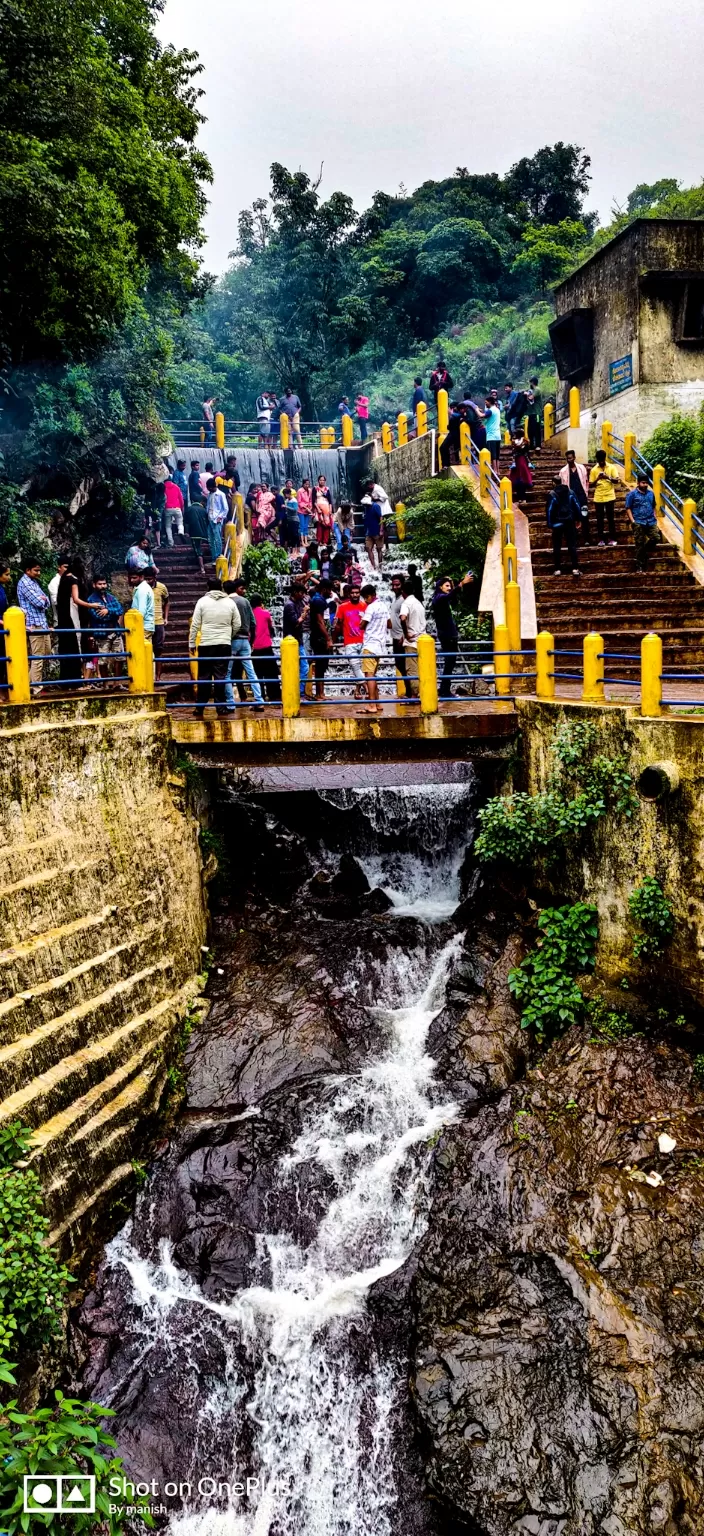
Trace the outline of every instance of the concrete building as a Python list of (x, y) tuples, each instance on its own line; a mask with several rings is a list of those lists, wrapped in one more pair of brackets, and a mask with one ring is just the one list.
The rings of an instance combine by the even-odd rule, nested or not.
[(568, 416), (569, 387), (580, 386), (582, 428), (599, 429), (603, 420), (610, 420), (618, 436), (633, 430), (643, 442), (655, 427), (675, 412), (696, 413), (704, 401), (704, 220), (639, 219), (613, 238), (558, 286), (555, 293), (557, 317), (549, 329), (559, 378), (556, 416), (558, 429)]

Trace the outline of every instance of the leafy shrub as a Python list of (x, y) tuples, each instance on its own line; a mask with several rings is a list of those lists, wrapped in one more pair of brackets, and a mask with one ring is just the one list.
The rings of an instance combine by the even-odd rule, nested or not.
[[(59, 1529), (63, 1527), (77, 1533), (86, 1532), (99, 1524), (103, 1533), (113, 1533), (123, 1525), (122, 1512), (110, 1514), (110, 1497), (102, 1484), (112, 1475), (122, 1476), (122, 1459), (111, 1455), (116, 1441), (104, 1431), (101, 1421), (109, 1411), (97, 1405), (67, 1398), (58, 1390), (54, 1395), (56, 1406), (36, 1409), (28, 1413), (19, 1413), (15, 1399), (0, 1409), (0, 1519), (6, 1536), (16, 1536), (38, 1526)], [(96, 1514), (72, 1514), (69, 1523), (50, 1513), (23, 1514), (23, 1479), (26, 1474), (50, 1477), (58, 1474), (71, 1475), (82, 1474), (96, 1476)], [(150, 1515), (141, 1516), (147, 1525), (154, 1525)]]
[(42, 1191), (36, 1172), (22, 1165), (27, 1155), (31, 1132), (19, 1122), (12, 1122), (0, 1131), (0, 1379), (11, 1380), (6, 1352), (17, 1334), (27, 1350), (34, 1349), (49, 1341), (59, 1330), (65, 1293), (71, 1279), (68, 1270), (59, 1264), (46, 1243), (50, 1223), (43, 1213)]
[(269, 603), (275, 598), (277, 591), (276, 576), (288, 573), (290, 566), (287, 551), (267, 541), (259, 545), (250, 545), (246, 552), (243, 565), (243, 573), (251, 591), (257, 592), (265, 603)]
[(456, 477), (446, 479), (437, 477), (423, 483), (408, 509), (406, 546), (409, 555), (430, 566), (431, 576), (448, 575), (458, 580), (471, 567), (479, 581), (483, 568), (487, 545), (495, 531), (494, 521), (483, 508), (466, 483)]
[(671, 941), (674, 931), (674, 915), (658, 881), (652, 877), (646, 877), (642, 884), (634, 890), (629, 898), (629, 907), (632, 917), (642, 930), (635, 938), (633, 951), (635, 958), (656, 958)]
[(540, 935), (537, 948), (516, 968), (509, 973), (509, 988), (522, 1008), (521, 1024), (524, 1029), (532, 1029), (539, 1043), (557, 1036), (584, 1017), (586, 1002), (574, 978), (594, 968), (598, 921), (596, 907), (580, 902), (572, 906), (544, 909), (538, 920)]
[(608, 1044), (616, 1044), (634, 1036), (635, 1030), (633, 1023), (627, 1015), (609, 1007), (602, 997), (597, 997), (587, 1004), (587, 1019), (591, 1029), (591, 1043)]
[[(666, 472), (666, 480), (679, 495), (699, 497), (704, 493), (704, 423), (692, 417), (677, 414), (658, 426), (642, 448), (643, 455), (651, 465), (662, 464)], [(688, 476), (699, 476), (699, 480), (691, 480)]]

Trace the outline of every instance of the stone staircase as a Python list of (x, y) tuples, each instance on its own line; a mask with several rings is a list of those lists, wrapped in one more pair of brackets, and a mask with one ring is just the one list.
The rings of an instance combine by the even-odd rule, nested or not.
[[(604, 637), (605, 650), (629, 658), (605, 663), (606, 675), (637, 677), (642, 636), (653, 629), (662, 636), (664, 670), (704, 670), (704, 589), (684, 566), (675, 547), (663, 542), (653, 554), (647, 575), (636, 572), (632, 529), (625, 510), (626, 487), (617, 486), (616, 518), (617, 548), (597, 548), (596, 518), (590, 503), (591, 547), (579, 546), (581, 577), (573, 577), (570, 572), (554, 576), (551, 537), (545, 518), (545, 501), (554, 476), (564, 463), (564, 455), (547, 446), (535, 458), (535, 484), (523, 507), (530, 522), (531, 552), (539, 629), (551, 631), (560, 650), (580, 651), (585, 633), (594, 629)], [(511, 448), (502, 448), (502, 473), (506, 473), (511, 459)], [(579, 669), (579, 657), (566, 661), (563, 670)]]
[[(208, 588), (208, 579), (202, 576), (189, 539), (185, 544), (163, 545), (153, 554), (162, 580), (169, 590), (169, 621), (166, 631), (162, 672), (162, 683), (187, 681), (189, 675), (188, 662), (169, 659), (186, 657), (188, 650), (188, 639), (191, 617), (197, 601)], [(214, 567), (206, 562), (206, 571), (210, 577), (214, 574)]]

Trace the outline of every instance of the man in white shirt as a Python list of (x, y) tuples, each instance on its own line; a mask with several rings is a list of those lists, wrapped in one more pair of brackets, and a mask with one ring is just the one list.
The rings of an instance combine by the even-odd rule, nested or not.
[(365, 485), (365, 493), (362, 498), (361, 505), (366, 505), (374, 501), (381, 503), (383, 517), (385, 518), (392, 516), (393, 511), (388, 494), (385, 489), (378, 484), (370, 480)]
[(207, 481), (208, 492), (207, 513), (208, 536), (211, 558), (214, 563), (222, 553), (222, 527), (228, 517), (228, 506), (226, 494), (217, 487), (216, 480), (212, 478)]
[[(59, 559), (57, 572), (47, 585), (47, 590), (51, 601), (53, 622), (54, 626), (58, 625), (57, 597), (59, 584), (62, 576), (69, 570), (69, 562), (63, 557)], [(76, 615), (71, 614), (72, 619), (77, 628), (81, 628), (77, 608)], [(59, 644), (56, 649), (62, 650)], [(71, 604), (72, 610), (76, 606)]]
[(373, 714), (382, 711), (383, 706), (379, 703), (377, 675), (380, 659), (386, 654), (391, 623), (387, 604), (377, 597), (377, 590), (371, 583), (362, 588), (362, 596), (367, 605), (360, 619), (363, 636), (362, 654), (361, 661), (370, 703), (363, 712)]
[(425, 607), (414, 594), (412, 581), (406, 580), (403, 586), (404, 599), (399, 613), (404, 639), (404, 648), (410, 664), (408, 679), (413, 697), (419, 697), (419, 687), (417, 653), (417, 644), (419, 636), (427, 630)]

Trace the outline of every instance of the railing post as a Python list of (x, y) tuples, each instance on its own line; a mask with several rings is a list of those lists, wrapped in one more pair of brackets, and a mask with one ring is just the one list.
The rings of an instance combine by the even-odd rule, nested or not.
[(420, 401), (416, 409), (416, 433), (418, 437), (426, 435), (428, 430), (428, 414), (426, 402)]
[(504, 432), (503, 443), (504, 441), (504, 446), (510, 446), (511, 442), (511, 435), (507, 428)]
[(133, 693), (142, 693), (148, 691), (146, 670), (147, 666), (143, 617), (137, 609), (128, 609), (123, 620), (127, 638), (127, 658), (128, 692)]
[(154, 664), (153, 643), (151, 638), (145, 636), (144, 645), (145, 685), (144, 691), (150, 693), (155, 692), (155, 671)]
[(469, 466), (471, 463), (471, 434), (469, 426), (464, 420), (460, 425), (460, 464)]
[(515, 529), (513, 508), (502, 510), (501, 515), (501, 533), (502, 549), (508, 545), (515, 546)]
[(536, 638), (536, 693), (538, 698), (552, 701), (555, 697), (554, 656), (555, 643), (553, 635), (546, 631), (541, 631)]
[(215, 431), (216, 447), (221, 450), (224, 450), (225, 444), (225, 420), (223, 412), (215, 412)]
[(500, 481), (500, 507), (502, 512), (505, 510), (513, 510), (512, 482), (508, 476), (503, 476)]
[(292, 636), (287, 636), (282, 639), (280, 656), (281, 674), (282, 705), (284, 718), (293, 718), (298, 716), (300, 712), (300, 653), (298, 641)]
[(583, 702), (604, 703), (604, 643), (603, 638), (599, 633), (590, 632), (585, 636), (583, 644), (583, 687), (582, 698)]
[(223, 555), (216, 557), (215, 566), (215, 574), (218, 582), (222, 582), (229, 579), (229, 568), (227, 558)]
[(509, 638), (509, 649), (512, 655), (521, 655), (521, 627), (520, 604), (520, 589), (516, 580), (507, 581), (505, 593), (506, 622)]
[(405, 412), (400, 412), (397, 418), (397, 441), (399, 447), (404, 446), (408, 443), (408, 419)]
[(382, 449), (385, 453), (389, 453), (393, 451), (394, 447), (393, 432), (390, 423), (384, 422), (381, 429)]
[(554, 406), (549, 402), (545, 404), (543, 412), (543, 437), (545, 442), (549, 441), (553, 435), (554, 429)]
[(341, 419), (341, 437), (343, 447), (349, 447), (353, 444), (354, 438), (354, 424), (351, 416), (345, 413)]
[(447, 390), (439, 389), (437, 396), (437, 425), (439, 437), (443, 437), (448, 433), (449, 427), (449, 396)]
[(6, 609), (0, 622), (8, 632), (5, 636), (5, 643), (9, 696), (9, 703), (27, 705), (31, 700), (30, 669), (28, 656), (26, 622), (24, 611), (18, 606), (11, 606)]
[(528, 428), (529, 419), (527, 415), (523, 419), (523, 433), (524, 437), (528, 438), (528, 434), (529, 426)]
[(503, 543), (502, 550), (502, 560), (504, 576), (504, 584), (506, 588), (509, 583), (516, 583), (518, 574), (517, 569), (517, 552), (515, 544), (511, 542)]
[(279, 420), (279, 436), (281, 449), (285, 451), (289, 449), (290, 445), (290, 420), (287, 414), (282, 411)]
[(436, 648), (435, 641), (429, 634), (422, 634), (418, 637), (417, 650), (418, 676), (421, 714), (426, 715), (436, 714), (438, 710), (438, 694)]
[(635, 479), (634, 458), (636, 446), (636, 434), (632, 432), (627, 432), (624, 436), (624, 478), (626, 482), (631, 482)]
[(490, 451), (486, 448), (482, 448), (479, 453), (480, 489), (480, 495), (489, 496), (489, 489), (491, 473), (491, 460)]
[(609, 421), (605, 420), (602, 424), (601, 431), (601, 448), (609, 458), (612, 452), (612, 446), (611, 441), (613, 430), (613, 424)]
[(510, 691), (511, 656), (509, 654), (509, 633), (507, 625), (496, 625), (494, 632), (494, 661), (495, 691), (498, 696), (508, 695)]
[(683, 501), (682, 512), (682, 552), (686, 555), (691, 556), (695, 554), (693, 523), (693, 518), (696, 514), (697, 504), (694, 499), (688, 498)]
[(644, 636), (641, 645), (641, 715), (645, 717), (656, 717), (662, 714), (662, 641), (660, 636), (653, 632)]
[(406, 535), (406, 508), (405, 504), (399, 501), (395, 506), (396, 529), (399, 541), (401, 542), (405, 541)]
[(652, 489), (654, 494), (657, 512), (660, 513), (662, 509), (662, 484), (665, 478), (665, 468), (658, 464), (653, 469)]
[(569, 392), (569, 425), (571, 429), (579, 428), (581, 411), (580, 406), (580, 391), (577, 386), (573, 386)]

